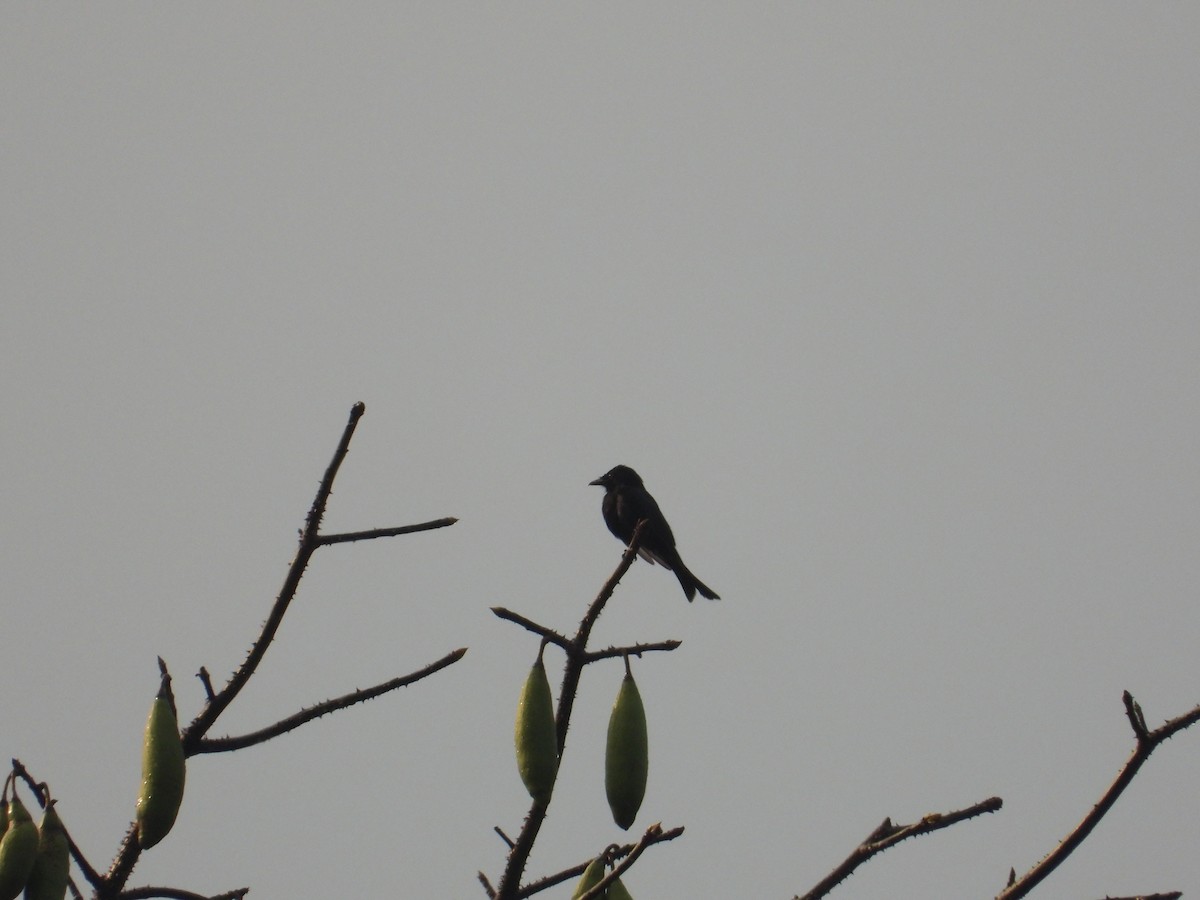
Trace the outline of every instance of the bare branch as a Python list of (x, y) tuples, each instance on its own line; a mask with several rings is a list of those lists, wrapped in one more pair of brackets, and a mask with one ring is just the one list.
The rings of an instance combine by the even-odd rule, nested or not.
[[(361, 402), (354, 405), (332, 458), (321, 480), (300, 533), (298, 548), (280, 590), (260, 631), (243, 661), (220, 691), (214, 691), (206, 669), (202, 668), (199, 674), (207, 699), (199, 714), (181, 733), (185, 756), (234, 748), (220, 741), (242, 742), (242, 747), (268, 739), (261, 733), (238, 738), (206, 741), (208, 732), (253, 676), (275, 637), (314, 552), (327, 544), (421, 531), (453, 524), (450, 519), (391, 529), (323, 536), (320, 529), (335, 479), (346, 456), (358, 423), (365, 413), (365, 405)], [(115, 900), (128, 880), (140, 854), (135, 825), (130, 825), (106, 875), (97, 877), (94, 882), (96, 900)], [(272, 726), (276, 733), (282, 733), (320, 715), (367, 699), (424, 677), (426, 671), (327, 702)], [(430, 672), (449, 664), (461, 656), (461, 651), (431, 667)], [(196, 897), (186, 891), (169, 896)], [(240, 897), (245, 891), (221, 896)]]
[(795, 900), (814, 900), (827, 894), (865, 862), (875, 855), (906, 839), (939, 830), (980, 815), (997, 811), (1003, 806), (1000, 797), (993, 797), (965, 809), (944, 813), (933, 813), (925, 815), (917, 822), (907, 825), (894, 825), (888, 817), (840, 865), (802, 897), (798, 896)]
[(1168, 721), (1153, 731), (1148, 730), (1140, 706), (1126, 690), (1122, 698), (1136, 741), (1135, 749), (1110, 786), (1074, 829), (1049, 853), (1021, 877), (1012, 882), (997, 896), (997, 900), (1015, 900), (1026, 895), (1066, 859), (1088, 836), (1132, 781), (1142, 765), (1161, 743), (1200, 720), (1200, 704), (1189, 712)]
[[(682, 826), (663, 831), (659, 822), (649, 828), (638, 843), (612, 847), (610, 855), (614, 859), (630, 856), (636, 849), (639, 856), (644, 849), (655, 844), (670, 841), (681, 836), (685, 830)], [(583, 873), (590, 861), (589, 860), (554, 874), (529, 883), (516, 894), (517, 898), (525, 898), (579, 876)], [(623, 864), (617, 868), (616, 877), (620, 877), (633, 864), (631, 859), (628, 865)], [(649, 833), (657, 829), (653, 835)]]
[(460, 660), (467, 653), (467, 648), (461, 648), (450, 653), (441, 659), (412, 674), (395, 678), (370, 688), (361, 689), (303, 710), (268, 727), (245, 735), (212, 739), (205, 738), (198, 743), (194, 752), (198, 754), (234, 751), (270, 740), (322, 716), (380, 696), (391, 691), (414, 683)]
[(170, 887), (146, 886), (137, 888), (128, 889), (120, 893), (121, 900), (153, 900), (153, 898), (165, 898), (165, 900), (242, 900), (251, 889), (243, 888), (211, 896)]
[(333, 482), (348, 451), (349, 444), (359, 421), (365, 412), (365, 405), (360, 402), (354, 405), (331, 461), (321, 481), (306, 519), (305, 527), (301, 530), (298, 550), (285, 578), (284, 583), (259, 635), (242, 664), (234, 673), (227, 684), (205, 704), (200, 713), (183, 732), (184, 752), (189, 755), (196, 752), (196, 747), (217, 719), (244, 687), (265, 655), (294, 596), (311, 556), (320, 545), (319, 527), (333, 486)]
[(561, 648), (568, 653), (573, 651), (574, 645), (570, 639), (547, 627), (539, 624), (519, 614), (502, 607), (494, 607), (490, 610), (498, 617), (515, 623)]
[[(644, 851), (653, 844), (672, 839), (682, 834), (684, 829), (680, 827), (664, 834), (661, 823), (655, 823), (647, 828), (641, 839), (629, 849), (624, 861), (607, 873), (602, 880), (582, 895), (578, 900), (595, 900), (604, 896), (609, 886), (630, 868)], [(616, 859), (625, 854), (618, 847), (611, 856)]]
[(484, 889), (486, 894), (492, 900), (496, 897), (496, 893), (485, 873), (481, 871), (477, 872), (477, 877)]
[(591, 662), (616, 657), (641, 656), (644, 652), (661, 651), (672, 651), (682, 645), (681, 641), (672, 639), (666, 641), (650, 643), (641, 643), (624, 647), (610, 647), (604, 650), (596, 651), (590, 651), (585, 654), (585, 662)]
[(402, 535), (441, 528), (455, 524), (459, 520), (454, 517), (447, 517), (416, 524), (384, 528), (363, 531), (321, 535), (317, 539), (317, 543), (322, 546)]
[(591, 860), (584, 862), (529, 883), (515, 894), (515, 898), (526, 898), (560, 884), (581, 876)]

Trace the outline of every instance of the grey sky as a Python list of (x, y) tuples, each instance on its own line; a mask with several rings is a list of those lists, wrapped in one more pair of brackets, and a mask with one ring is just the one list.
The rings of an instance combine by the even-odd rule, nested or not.
[[(652, 735), (649, 791), (638, 824), (687, 825), (684, 838), (646, 855), (626, 882), (635, 897), (786, 897), (808, 889), (876, 825), (1003, 796), (1004, 811), (891, 851), (862, 869), (835, 897), (988, 897), (1047, 852), (1094, 802), (1133, 746), (1119, 696), (1131, 689), (1154, 724), (1197, 703), (1200, 281), (1200, 11), (1188, 4), (360, 5), (5, 5), (1, 31), (0, 394), (3, 747), (52, 784), (69, 829), (96, 866), (106, 864), (133, 813), (141, 729), (164, 655), (186, 719), (200, 707), (199, 666), (223, 677), (239, 662), (277, 590), (310, 499), (353, 401), (368, 407), (329, 510), (330, 529), (357, 529), (459, 515), (453, 529), (320, 553), (263, 669), (217, 731), (248, 731), (320, 699), (413, 670), (462, 645), (465, 661), (424, 683), (248, 752), (194, 760), (177, 831), (141, 860), (132, 884), (167, 883), (210, 893), (250, 884), (256, 896), (480, 897), (475, 871), (499, 872), (503, 850), (491, 827), (515, 831), (528, 804), (511, 756), (513, 706), (537, 644), (487, 611), (500, 604), (567, 631), (619, 558), (587, 482), (620, 461), (638, 468), (671, 519), (685, 560), (726, 599), (687, 606), (669, 574), (637, 564), (598, 626), (599, 643), (682, 638), (682, 649), (635, 664)], [(1163, 746), (1101, 829), (1037, 896), (1078, 898), (1200, 888), (1200, 732)], [(618, 663), (586, 673), (557, 794), (529, 873), (555, 872), (620, 839), (602, 794), (603, 728), (622, 673)]]

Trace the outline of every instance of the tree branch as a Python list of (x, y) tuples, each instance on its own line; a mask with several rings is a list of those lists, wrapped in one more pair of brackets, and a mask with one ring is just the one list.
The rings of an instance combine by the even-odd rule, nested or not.
[(663, 651), (672, 651), (682, 645), (681, 641), (673, 639), (659, 642), (643, 643), (622, 647), (611, 647), (598, 651), (590, 651), (585, 654), (585, 662), (589, 663), (610, 658), (621, 658), (629, 656), (641, 656), (644, 652)]
[(301, 532), (298, 550), (285, 578), (284, 583), (259, 635), (242, 664), (234, 673), (227, 684), (205, 704), (200, 713), (183, 732), (183, 744), (187, 755), (194, 753), (200, 741), (222, 713), (236, 697), (254, 673), (274, 638), (282, 619), (295, 595), (311, 556), (320, 545), (319, 529), (336, 476), (348, 452), (348, 448), (359, 421), (365, 412), (365, 405), (360, 402), (354, 405), (333, 456), (320, 483)]
[(335, 544), (388, 537), (437, 529), (453, 525), (459, 520), (455, 517), (447, 517), (416, 524), (352, 532), (321, 535), (316, 539), (319, 546), (327, 546)]
[(499, 618), (510, 621), (523, 627), (527, 630), (558, 646), (568, 653), (572, 651), (573, 645), (570, 639), (547, 627), (539, 624), (517, 613), (502, 607), (494, 607), (490, 610)]
[[(669, 841), (681, 836), (685, 830), (682, 826), (663, 831), (659, 822), (648, 829), (638, 844), (609, 847), (611, 857), (617, 859), (630, 855), (640, 846), (644, 845), (638, 853), (652, 845)], [(517, 893), (517, 898), (526, 898), (581, 875), (591, 861), (587, 861), (529, 883)], [(617, 878), (628, 869), (630, 865), (621, 865), (617, 872)], [(655, 829), (658, 829), (653, 835), (649, 833)]]
[[(365, 413), (365, 405), (360, 402), (354, 405), (331, 460), (320, 482), (300, 533), (297, 551), (264, 624), (242, 663), (220, 691), (214, 691), (207, 669), (202, 668), (199, 674), (207, 699), (196, 718), (181, 733), (185, 757), (258, 743), (326, 713), (370, 698), (416, 680), (461, 658), (463, 651), (457, 651), (426, 670), (324, 703), (277, 723), (265, 731), (237, 738), (205, 740), (208, 732), (253, 676), (274, 639), (314, 552), (322, 546), (444, 527), (456, 521), (451, 518), (395, 528), (321, 536), (320, 528), (337, 474), (348, 453), (349, 445), (359, 421)], [(134, 823), (127, 830), (107, 873), (94, 882), (96, 900), (114, 900), (120, 895), (141, 853)], [(178, 891), (170, 895), (160, 893), (155, 896), (200, 897), (175, 889), (137, 889)], [(234, 892), (227, 897), (242, 896)]]
[(125, 890), (121, 894), (121, 900), (152, 900), (152, 898), (166, 898), (166, 900), (242, 900), (251, 889), (243, 888), (210, 896), (171, 887), (147, 886)]
[[(586, 647), (591, 631), (616, 587), (635, 559), (647, 521), (642, 520), (638, 524), (619, 563), (585, 613), (576, 634), (565, 648), (566, 660), (556, 715), (556, 728), (559, 761), (564, 753), (567, 732), (579, 681), (586, 661)], [(497, 900), (516, 900), (520, 895), (520, 880), (549, 806), (534, 800), (511, 851), (497, 889)], [(511, 615), (504, 616), (494, 610), (498, 616), (511, 619)], [(527, 627), (528, 620), (518, 623)], [(554, 640), (547, 635), (542, 636)]]
[(683, 833), (684, 829), (680, 827), (664, 833), (660, 822), (649, 826), (637, 844), (624, 848), (613, 848), (609, 858), (614, 860), (622, 856), (626, 856), (623, 862), (616, 866), (597, 884), (580, 896), (579, 900), (596, 900), (605, 896), (608, 887), (633, 866), (637, 859), (649, 846), (677, 837)]
[(1074, 829), (1049, 853), (1020, 878), (1013, 881), (997, 896), (997, 900), (1015, 900), (1026, 895), (1066, 859), (1088, 836), (1132, 781), (1142, 765), (1161, 743), (1200, 720), (1200, 706), (1165, 723), (1153, 731), (1148, 730), (1140, 706), (1126, 690), (1122, 697), (1127, 717), (1136, 738), (1135, 749), (1110, 786)]
[(998, 797), (993, 797), (965, 809), (944, 813), (934, 813), (923, 816), (918, 822), (907, 825), (894, 825), (888, 817), (833, 871), (803, 896), (797, 896), (794, 900), (813, 900), (826, 895), (860, 866), (875, 855), (906, 839), (939, 830), (985, 813), (995, 812), (1001, 808), (1002, 800)]
[(441, 659), (412, 674), (395, 678), (370, 688), (357, 690), (337, 698), (331, 699), (305, 709), (270, 726), (245, 735), (201, 740), (194, 751), (198, 754), (234, 751), (270, 740), (322, 716), (380, 696), (391, 691), (414, 683), (460, 660), (467, 653), (467, 648), (461, 648), (450, 653)]

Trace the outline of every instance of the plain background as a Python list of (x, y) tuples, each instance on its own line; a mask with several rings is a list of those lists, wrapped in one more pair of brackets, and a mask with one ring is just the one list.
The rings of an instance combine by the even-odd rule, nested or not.
[[(512, 712), (537, 641), (488, 612), (500, 604), (567, 632), (620, 557), (589, 481), (620, 461), (639, 469), (671, 520), (685, 561), (726, 599), (688, 605), (670, 574), (638, 563), (597, 627), (597, 644), (681, 638), (682, 649), (635, 663), (652, 730), (650, 787), (637, 824), (686, 825), (685, 837), (646, 854), (625, 882), (636, 897), (790, 897), (809, 888), (888, 815), (901, 822), (1001, 795), (1003, 811), (900, 846), (864, 866), (835, 897), (990, 897), (1054, 846), (1097, 799), (1133, 747), (1120, 692), (1132, 690), (1154, 725), (1197, 704), (1200, 303), (1200, 7), (1188, 3), (911, 4), (5, 4), (0, 17), (2, 200), (0, 207), (0, 566), (3, 570), (0, 747), (51, 784), (69, 828), (95, 866), (105, 867), (133, 813), (141, 732), (163, 655), (186, 720), (201, 707), (200, 665), (222, 680), (241, 660), (277, 592), (314, 490), (355, 400), (368, 406), (330, 505), (327, 530), (356, 530), (458, 515), (452, 529), (320, 552), (258, 676), (213, 733), (248, 732), (322, 699), (414, 670), (463, 645), (466, 659), (427, 681), (246, 752), (193, 759), (177, 829), (141, 861), (130, 884), (166, 883), (208, 894), (249, 884), (253, 897), (482, 898), (475, 871), (499, 875), (504, 849), (492, 826), (516, 833), (528, 802), (512, 761)], [(1200, 733), (1186, 732), (1159, 749), (1114, 811), (1038, 896), (1082, 898), (1200, 888)], [(552, 811), (528, 874), (556, 872), (628, 837), (612, 824), (601, 789), (603, 732), (622, 672), (615, 662), (587, 670)]]

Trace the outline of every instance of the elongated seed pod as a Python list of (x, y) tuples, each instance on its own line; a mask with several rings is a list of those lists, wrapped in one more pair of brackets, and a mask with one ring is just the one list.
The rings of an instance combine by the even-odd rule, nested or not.
[(607, 735), (605, 785), (608, 802), (615, 822), (620, 827), (627, 830), (635, 820), (644, 796), (648, 772), (648, 737), (645, 710), (636, 684), (628, 666), (611, 713)]
[(36, 858), (25, 888), (24, 900), (64, 900), (69, 877), (69, 849), (67, 836), (53, 800), (45, 810), (40, 827), (40, 836)]
[(532, 798), (543, 805), (549, 802), (557, 772), (558, 761), (557, 740), (551, 690), (540, 651), (538, 658), (532, 667), (522, 689), (517, 709), (514, 731), (517, 765), (522, 780)]
[(607, 900), (634, 900), (623, 884), (620, 878), (616, 878), (609, 886), (607, 892)]
[(572, 900), (581, 897), (589, 890), (601, 881), (605, 874), (604, 857), (597, 857), (591, 861), (583, 873), (572, 895)]
[(25, 807), (16, 796), (15, 791), (8, 808), (8, 827), (0, 841), (0, 900), (14, 900), (25, 886), (37, 856), (38, 844), (38, 831)]
[(175, 821), (183, 797), (186, 773), (185, 760), (175, 713), (170, 697), (168, 680), (165, 676), (163, 684), (151, 707), (145, 728), (142, 758), (142, 780), (137, 805), (137, 818), (139, 841), (143, 850), (153, 847), (169, 833)]

